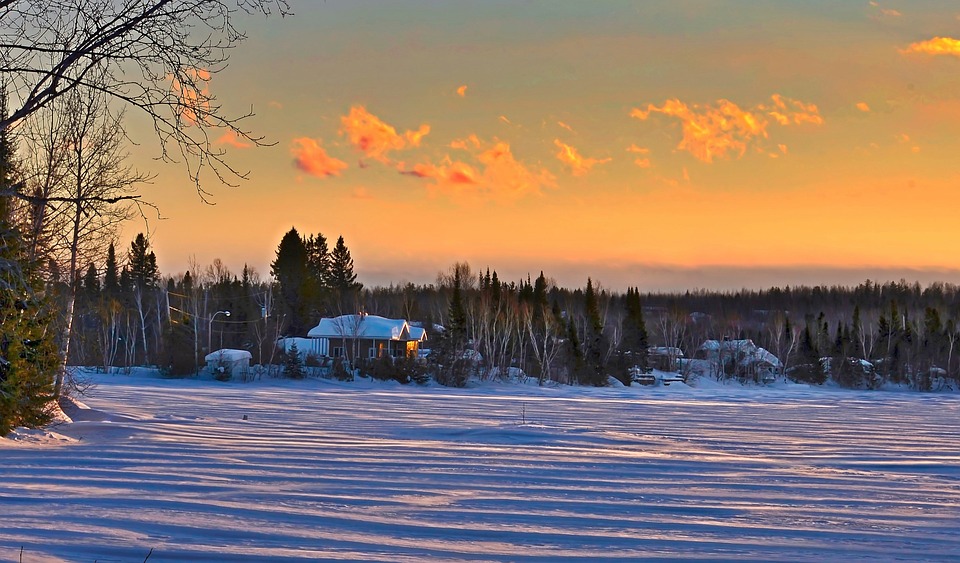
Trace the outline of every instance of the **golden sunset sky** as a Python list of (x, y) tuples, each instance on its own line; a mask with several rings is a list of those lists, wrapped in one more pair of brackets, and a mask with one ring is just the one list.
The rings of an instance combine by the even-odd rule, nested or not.
[(753, 288), (792, 284), (856, 284), (868, 278), (960, 282), (960, 82), (960, 5), (948, 1), (570, 1), (396, 2), (292, 0), (293, 18), (243, 18), (250, 39), (232, 54), (230, 67), (211, 76), (208, 87), (230, 113), (257, 112), (245, 125), (276, 145), (254, 149), (224, 135), (230, 163), (251, 174), (238, 188), (222, 187), (213, 176), (204, 179), (215, 206), (200, 201), (181, 166), (157, 163), (158, 150), (148, 131), (133, 129), (137, 167), (160, 173), (144, 195), (158, 205), (165, 219), (129, 224), (120, 245), (147, 227), (163, 274), (183, 272), (192, 258), (202, 267), (218, 257), (236, 272), (249, 263), (266, 278), (280, 238), (293, 225), (303, 234), (343, 235), (365, 285), (429, 281), (455, 261), (498, 270), (502, 279), (515, 280), (543, 271), (562, 285), (581, 288), (589, 275), (611, 289)]

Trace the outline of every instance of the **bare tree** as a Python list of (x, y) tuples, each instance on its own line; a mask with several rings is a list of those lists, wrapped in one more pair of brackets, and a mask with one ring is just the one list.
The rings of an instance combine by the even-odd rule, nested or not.
[(230, 52), (246, 38), (236, 24), (241, 14), (290, 14), (286, 0), (0, 0), (0, 72), (9, 81), (12, 107), (8, 118), (0, 120), (0, 129), (6, 129), (46, 107), (59, 98), (83, 87), (100, 91), (114, 101), (142, 110), (151, 120), (160, 144), (162, 159), (183, 162), (201, 197), (210, 195), (200, 187), (200, 173), (209, 168), (223, 183), (234, 177), (245, 177), (224, 161), (224, 151), (215, 146), (211, 128), (226, 128), (255, 144), (264, 142), (242, 127), (243, 119), (253, 114), (228, 117), (208, 86), (212, 77), (225, 68)]
[(44, 112), (52, 115), (39, 121), (52, 129), (46, 132), (33, 127), (27, 138), (29, 152), (35, 155), (32, 173), (28, 179), (28, 193), (21, 196), (30, 203), (30, 227), (36, 237), (31, 247), (34, 260), (42, 253), (57, 264), (60, 271), (66, 273), (68, 288), (60, 346), (63, 364), (55, 379), (54, 397), (60, 395), (68, 362), (76, 296), (75, 280), (82, 265), (98, 258), (115, 235), (118, 225), (131, 216), (130, 202), (138, 198), (133, 192), (137, 184), (148, 181), (150, 177), (132, 170), (127, 164), (126, 140), (121, 125), (123, 115), (112, 115), (107, 108), (105, 95), (100, 91), (77, 88), (49, 105)]

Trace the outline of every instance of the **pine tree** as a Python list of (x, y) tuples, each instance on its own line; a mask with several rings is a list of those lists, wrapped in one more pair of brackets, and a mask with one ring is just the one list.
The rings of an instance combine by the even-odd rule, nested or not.
[[(54, 380), (61, 363), (57, 353), (57, 347), (51, 336), (54, 332), (51, 328), (53, 317), (51, 304), (39, 291), (43, 285), (33, 265), (28, 263), (21, 234), (12, 217), (11, 203), (18, 179), (16, 168), (15, 143), (6, 128), (0, 131), (0, 436), (4, 436), (15, 426), (39, 426), (49, 421), (54, 389)], [(7, 111), (5, 90), (0, 89), (0, 119), (6, 119)]]
[(139, 233), (131, 244), (131, 247), (128, 253), (128, 267), (130, 271), (130, 279), (131, 283), (142, 291), (150, 289), (156, 288), (159, 281), (159, 272), (155, 254), (150, 249), (149, 243), (143, 233)]
[(648, 335), (643, 314), (643, 309), (638, 288), (628, 288), (625, 305), (626, 315), (624, 322), (622, 349), (630, 354), (631, 362), (646, 371), (649, 367), (648, 347), (649, 349)]
[(304, 247), (307, 252), (307, 270), (310, 275), (319, 288), (326, 288), (331, 286), (330, 258), (330, 249), (327, 245), (327, 238), (321, 233), (317, 233), (316, 236), (310, 235), (304, 242)]
[(584, 295), (586, 321), (585, 336), (583, 344), (585, 361), (590, 372), (589, 384), (596, 386), (606, 385), (605, 366), (606, 341), (603, 323), (600, 317), (598, 299), (592, 284), (592, 280), (589, 277)]
[(108, 247), (104, 271), (103, 290), (104, 294), (108, 297), (118, 298), (121, 292), (119, 273), (114, 244), (111, 242)]
[(308, 255), (305, 243), (295, 228), (291, 228), (282, 238), (277, 250), (275, 259), (271, 264), (271, 274), (276, 280), (279, 286), (279, 299), (281, 309), (288, 319), (288, 334), (305, 334), (307, 328), (308, 306), (303, 295), (310, 282), (310, 276), (308, 268)]
[(292, 343), (289, 349), (287, 350), (284, 365), (284, 375), (289, 378), (294, 379), (303, 379), (306, 375), (303, 362), (303, 359), (295, 343)]
[(330, 281), (329, 286), (335, 290), (342, 292), (353, 291), (358, 291), (362, 289), (362, 285), (356, 281), (357, 277), (354, 271), (354, 262), (342, 236), (341, 235), (338, 239), (330, 257)]

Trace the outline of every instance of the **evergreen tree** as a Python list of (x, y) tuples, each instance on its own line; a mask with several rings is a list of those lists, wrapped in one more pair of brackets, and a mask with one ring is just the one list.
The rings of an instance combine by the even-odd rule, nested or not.
[(302, 356), (297, 347), (296, 343), (292, 343), (286, 354), (284, 364), (284, 375), (289, 378), (294, 379), (303, 379), (306, 375)]
[(433, 361), (436, 370), (435, 377), (438, 384), (454, 387), (462, 387), (466, 384), (469, 374), (470, 360), (463, 356), (467, 346), (467, 322), (462, 293), (463, 281), (460, 268), (455, 268), (452, 283), (452, 292), (448, 310), (448, 316), (444, 331), (440, 332), (434, 355)]
[(121, 292), (121, 288), (119, 276), (119, 270), (114, 245), (112, 241), (108, 246), (104, 272), (103, 289), (104, 294), (108, 297), (118, 298)]
[(638, 288), (628, 288), (625, 304), (626, 314), (624, 321), (622, 350), (629, 354), (631, 366), (636, 365), (645, 371), (649, 368), (648, 348), (649, 348), (648, 335), (643, 314), (643, 309)]
[(271, 264), (271, 274), (279, 284), (279, 306), (288, 319), (288, 328), (287, 333), (296, 335), (305, 334), (307, 330), (309, 304), (305, 303), (303, 296), (305, 289), (310, 285), (310, 276), (308, 268), (308, 255), (305, 243), (295, 228), (291, 228), (282, 238), (277, 250), (275, 259)]
[(585, 338), (583, 343), (585, 360), (590, 374), (588, 383), (595, 386), (602, 386), (606, 384), (605, 369), (605, 356), (607, 345), (603, 323), (600, 317), (598, 299), (592, 284), (592, 280), (589, 277), (584, 295), (586, 323), (584, 334)]
[(143, 233), (139, 233), (131, 244), (131, 248), (128, 252), (128, 265), (131, 284), (144, 292), (149, 289), (156, 288), (159, 282), (159, 271), (155, 254), (150, 249), (149, 243)]
[(100, 294), (101, 288), (97, 270), (94, 264), (89, 264), (83, 277), (82, 286), (85, 298), (88, 303), (91, 302)]
[(335, 290), (342, 292), (358, 291), (362, 289), (362, 285), (356, 281), (357, 276), (354, 271), (354, 262), (342, 236), (341, 235), (338, 239), (330, 257), (330, 271), (329, 286)]
[[(15, 143), (7, 129), (1, 129), (0, 134), (0, 436), (4, 436), (15, 426), (39, 426), (49, 421), (54, 393), (54, 380), (61, 363), (52, 336), (53, 306), (41, 293), (43, 285), (33, 264), (28, 262), (21, 233), (12, 219), (12, 199), (18, 182), (15, 152)], [(0, 89), (0, 119), (6, 119), (7, 111), (5, 90)]]

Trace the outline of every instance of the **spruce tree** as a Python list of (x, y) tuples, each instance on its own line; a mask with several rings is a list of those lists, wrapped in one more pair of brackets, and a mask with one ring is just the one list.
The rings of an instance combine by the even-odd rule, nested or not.
[(307, 325), (308, 309), (309, 305), (305, 303), (304, 292), (310, 283), (310, 276), (308, 268), (308, 255), (305, 243), (295, 228), (291, 228), (282, 238), (277, 250), (275, 259), (271, 264), (271, 274), (279, 286), (279, 304), (283, 314), (287, 316), (288, 328), (287, 333), (296, 335), (305, 334), (308, 329)]
[(606, 385), (605, 370), (605, 356), (607, 342), (604, 333), (604, 327), (600, 316), (598, 298), (589, 277), (584, 295), (586, 323), (585, 330), (585, 336), (583, 344), (585, 360), (590, 371), (589, 384), (596, 386)]
[(350, 291), (357, 291), (362, 289), (362, 285), (356, 281), (357, 277), (354, 271), (354, 263), (349, 250), (345, 244), (343, 237), (341, 235), (338, 239), (330, 257), (330, 287), (341, 292)]
[(121, 292), (119, 273), (114, 244), (112, 241), (108, 246), (104, 272), (103, 291), (107, 297), (118, 298)]
[[(43, 284), (34, 265), (28, 262), (21, 232), (13, 221), (11, 204), (18, 185), (15, 144), (8, 129), (1, 129), (0, 134), (0, 436), (4, 436), (15, 426), (39, 426), (49, 421), (54, 393), (54, 380), (61, 363), (57, 353), (57, 347), (52, 337), (53, 309), (49, 300), (42, 292)], [(6, 119), (7, 113), (5, 90), (0, 89), (0, 119)]]
[(139, 233), (131, 244), (131, 247), (128, 253), (128, 265), (130, 272), (130, 282), (142, 291), (150, 289), (156, 288), (159, 281), (159, 272), (155, 254), (150, 249), (149, 243), (143, 233)]
[(292, 343), (286, 354), (284, 364), (284, 375), (289, 378), (294, 379), (303, 379), (306, 375), (302, 356), (297, 347), (296, 343)]

